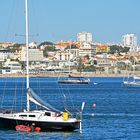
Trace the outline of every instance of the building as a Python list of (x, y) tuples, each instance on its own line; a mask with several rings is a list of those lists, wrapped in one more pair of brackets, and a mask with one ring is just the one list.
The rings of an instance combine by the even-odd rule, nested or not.
[(110, 50), (108, 46), (106, 45), (96, 45), (96, 53), (108, 53)]
[(86, 32), (80, 32), (82, 33), (78, 33), (77, 36), (77, 41), (79, 42), (83, 42), (92, 43), (93, 42), (92, 37), (92, 33)]
[(14, 52), (13, 54), (10, 50), (6, 49), (0, 49), (0, 61), (4, 61), (9, 58), (13, 58), (14, 54)]
[(0, 42), (0, 48), (6, 48), (10, 46), (12, 46), (16, 43), (10, 42)]
[(79, 56), (79, 50), (77, 49), (68, 49), (65, 51), (60, 51), (56, 52), (55, 56), (56, 60), (63, 61), (67, 61), (67, 62), (76, 60)]
[[(43, 56), (43, 51), (38, 49), (29, 49), (29, 61), (43, 61), (44, 57)], [(21, 61), (26, 61), (26, 47), (22, 47), (21, 56), (20, 60), (21, 58)]]
[(38, 46), (36, 42), (32, 42), (29, 44), (29, 48), (37, 48), (37, 46)]
[(22, 67), (20, 63), (16, 61), (12, 61), (9, 59), (8, 58), (4, 64), (4, 66), (0, 68), (0, 73), (3, 74), (10, 74), (13, 73), (11, 74), (16, 73), (21, 73), (22, 71)]
[(123, 35), (122, 38), (122, 44), (123, 46), (130, 47), (130, 51), (133, 52), (137, 52), (138, 51), (137, 42), (137, 38), (135, 34), (125, 34), (127, 35)]
[(79, 49), (79, 56), (85, 57), (84, 56), (88, 55), (90, 58), (95, 56), (96, 52), (96, 46), (90, 43), (83, 42), (81, 45), (81, 47)]

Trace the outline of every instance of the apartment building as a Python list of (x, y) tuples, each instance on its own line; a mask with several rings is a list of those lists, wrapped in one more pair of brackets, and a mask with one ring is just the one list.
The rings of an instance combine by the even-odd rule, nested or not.
[(80, 32), (82, 33), (78, 33), (77, 36), (77, 41), (79, 42), (83, 42), (92, 43), (93, 41), (92, 37), (92, 33), (86, 32)]
[(138, 50), (137, 42), (137, 38), (135, 34), (126, 34), (122, 36), (122, 45), (128, 47), (130, 47), (130, 52), (137, 52)]
[[(43, 51), (38, 49), (29, 49), (29, 61), (43, 61), (44, 57), (43, 56)], [(21, 53), (21, 57), (20, 60), (22, 61), (26, 61), (26, 47), (22, 47)]]

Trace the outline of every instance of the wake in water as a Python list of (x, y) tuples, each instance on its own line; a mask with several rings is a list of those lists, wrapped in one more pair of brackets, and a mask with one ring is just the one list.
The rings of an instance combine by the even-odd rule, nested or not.
[(109, 113), (111, 114), (105, 113), (107, 114), (103, 113), (87, 113), (83, 114), (84, 119), (85, 118), (89, 118), (94, 116), (95, 117), (108, 117), (106, 118), (114, 117), (112, 118), (117, 117), (140, 117), (140, 114), (133, 114), (127, 113), (129, 114), (125, 113)]

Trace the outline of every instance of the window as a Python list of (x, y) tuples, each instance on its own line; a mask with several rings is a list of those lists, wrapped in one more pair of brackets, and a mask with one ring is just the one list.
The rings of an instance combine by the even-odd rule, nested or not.
[(27, 115), (19, 115), (19, 117), (27, 117)]
[(29, 115), (29, 117), (35, 117), (35, 115)]
[(47, 116), (51, 116), (52, 115), (48, 112), (45, 112), (46, 117)]

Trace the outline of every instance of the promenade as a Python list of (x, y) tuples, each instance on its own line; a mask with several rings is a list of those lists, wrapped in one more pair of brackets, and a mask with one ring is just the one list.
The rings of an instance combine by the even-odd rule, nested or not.
[[(82, 77), (122, 77), (126, 74), (109, 74), (97, 72), (96, 73), (92, 72), (94, 73), (89, 72), (91, 73), (85, 73), (79, 74), (81, 73), (71, 74), (71, 75), (79, 77), (81, 76)], [(67, 73), (61, 73), (53, 72), (50, 72), (46, 73), (42, 73), (34, 74), (30, 74), (30, 77), (67, 77), (70, 75)], [(0, 78), (7, 78), (22, 77), (26, 77), (26, 74), (0, 74)]]

